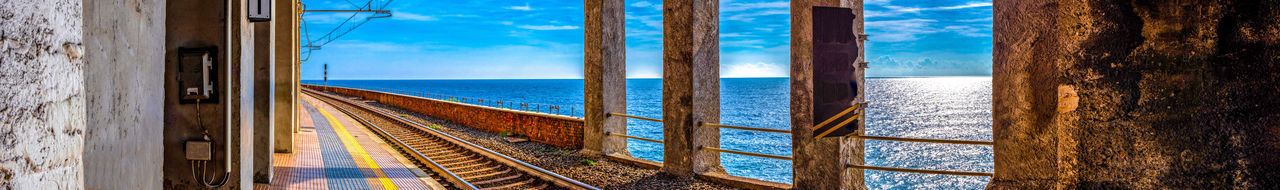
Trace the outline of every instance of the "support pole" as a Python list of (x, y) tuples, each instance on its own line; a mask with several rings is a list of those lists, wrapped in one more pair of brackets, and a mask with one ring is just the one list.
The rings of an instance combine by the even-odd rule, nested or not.
[(294, 137), (297, 126), (297, 115), (298, 97), (296, 91), (298, 90), (296, 73), (298, 72), (298, 42), (297, 33), (299, 32), (297, 16), (297, 0), (278, 0), (275, 9), (274, 23), (275, 27), (275, 50), (274, 65), (276, 69), (274, 74), (275, 80), (274, 113), (276, 125), (272, 132), (275, 136), (274, 151), (281, 153), (292, 153), (294, 149)]
[(611, 154), (630, 155), (627, 149), (627, 143), (624, 138), (610, 137), (605, 133), (626, 134), (626, 118), (618, 117), (608, 117), (607, 113), (626, 113), (625, 48), (625, 25), (624, 10), (625, 4), (623, 0), (584, 0), (585, 21), (585, 55), (584, 59), (585, 119), (583, 153), (592, 156)]
[[(853, 31), (859, 34), (863, 33), (862, 0), (792, 0), (791, 5), (791, 88), (792, 142), (794, 159), (793, 164), (793, 188), (798, 189), (866, 189), (862, 170), (846, 168), (846, 164), (864, 165), (864, 144), (861, 139), (840, 137), (836, 138), (814, 138), (814, 132), (812, 128), (816, 123), (813, 118), (814, 113), (813, 56), (813, 45), (811, 8), (815, 6), (842, 7), (853, 9), (856, 19)], [(857, 66), (853, 75), (858, 84), (856, 103), (865, 101), (865, 85), (864, 74), (865, 68)], [(859, 130), (851, 135), (864, 134), (865, 122), (859, 121)], [(863, 44), (859, 40), (859, 55), (863, 55)], [(852, 64), (861, 63), (864, 56), (860, 56)]]
[(663, 3), (664, 46), (663, 59), (663, 95), (664, 155), (663, 171), (682, 177), (691, 177), (698, 173), (711, 172), (723, 172), (718, 152), (700, 150), (702, 146), (719, 148), (719, 128), (711, 127), (699, 127), (699, 123), (719, 123), (720, 116), (719, 93), (719, 75), (718, 0), (668, 0)]
[[(254, 43), (255, 49), (254, 68), (254, 89), (252, 93), (254, 97), (253, 107), (254, 111), (254, 135), (253, 144), (254, 171), (253, 179), (255, 183), (270, 183), (273, 175), (272, 170), (274, 144), (276, 134), (274, 133), (277, 117), (275, 102), (275, 83), (277, 79), (275, 75), (275, 57), (276, 53), (275, 49), (276, 39), (275, 22), (282, 19), (276, 18), (271, 21), (254, 23)], [(268, 8), (275, 8), (276, 4), (270, 4)], [(275, 11), (270, 11), (273, 19)]]

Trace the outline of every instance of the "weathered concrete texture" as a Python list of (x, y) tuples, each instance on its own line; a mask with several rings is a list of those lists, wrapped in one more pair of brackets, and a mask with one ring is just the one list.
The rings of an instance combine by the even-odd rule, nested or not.
[(610, 113), (626, 114), (625, 45), (625, 4), (623, 0), (584, 0), (585, 18), (584, 71), (585, 119), (583, 152), (587, 155), (596, 156), (603, 154), (609, 154), (630, 155), (626, 147), (627, 143), (625, 138), (608, 136), (604, 133), (626, 134), (626, 128), (627, 118), (606, 116)]
[(85, 102), (83, 81), (84, 53), (82, 37), (81, 2), (77, 0), (5, 0), (0, 3), (0, 90), (0, 144), (0, 189), (84, 189), (82, 158), (85, 128)]
[[(206, 175), (210, 178), (220, 178), (223, 173), (229, 173), (230, 181), (220, 189), (237, 189), (251, 187), (253, 142), (252, 95), (254, 74), (252, 28), (244, 14), (246, 10), (245, 1), (167, 1), (165, 42), (166, 52), (165, 86), (164, 169), (163, 188), (168, 189), (204, 189), (194, 178), (189, 161), (184, 156), (184, 142), (202, 138), (202, 128), (207, 130), (213, 142), (213, 160), (208, 161)], [(201, 103), (198, 110), (196, 104), (179, 104), (177, 84), (175, 80), (178, 48), (200, 48), (215, 47), (214, 84), (214, 98)]]
[(316, 90), (332, 92), (344, 95), (358, 97), (368, 100), (372, 100), (385, 105), (394, 106), (425, 115), (485, 131), (496, 133), (506, 131), (518, 132), (527, 135), (531, 141), (544, 143), (554, 146), (566, 148), (583, 148), (583, 120), (579, 118), (539, 113), (485, 107), (397, 94), (346, 88), (309, 85), (303, 85), (303, 87)]
[(161, 189), (163, 150), (162, 143), (163, 127), (164, 67), (164, 26), (165, 2), (161, 0), (132, 1), (128, 6), (122, 6), (120, 1), (85, 1), (84, 18), (85, 61), (84, 86), (87, 102), (87, 126), (84, 146), (85, 187), (92, 189)]
[(1190, 188), (1241, 188), (1274, 189), (1280, 186), (1280, 134), (1280, 63), (1280, 9), (1280, 0), (1187, 0), (1165, 1), (1035, 0), (996, 0), (995, 4), (994, 97), (995, 176), (990, 187), (1000, 189), (1085, 188), (1185, 189)]
[(711, 127), (700, 127), (700, 123), (719, 123), (720, 117), (719, 90), (719, 21), (719, 0), (669, 0), (663, 2), (664, 43), (663, 62), (663, 93), (664, 159), (663, 171), (682, 177), (691, 177), (698, 173), (711, 172), (725, 172), (720, 163), (720, 152), (700, 150), (702, 146), (718, 148), (720, 136), (719, 128)]
[(275, 152), (284, 153), (291, 153), (294, 149), (294, 138), (297, 126), (298, 95), (297, 93), (299, 81), (297, 77), (298, 67), (298, 38), (297, 5), (295, 0), (277, 0), (274, 14), (275, 32), (274, 58), (275, 70), (275, 87), (274, 104), (275, 126), (274, 132), (275, 137), (274, 148)]
[[(864, 142), (859, 138), (814, 138), (813, 126), (818, 123), (813, 118), (814, 111), (813, 62), (813, 42), (812, 31), (813, 27), (811, 10), (812, 6), (843, 7), (854, 9), (856, 19), (853, 30), (861, 35), (863, 23), (862, 0), (792, 0), (791, 7), (791, 96), (793, 163), (793, 185), (795, 189), (865, 189), (863, 170), (847, 168), (845, 164), (864, 164)], [(853, 75), (859, 84), (857, 89), (859, 96), (855, 98), (855, 102), (865, 101), (865, 69), (858, 67)], [(858, 60), (863, 60), (865, 56), (861, 56), (865, 46), (860, 40)], [(860, 128), (865, 130), (865, 121), (858, 121)], [(863, 134), (861, 129), (853, 134)]]
[(254, 110), (253, 119), (254, 128), (253, 145), (254, 171), (253, 178), (255, 183), (270, 183), (272, 176), (272, 161), (274, 150), (274, 128), (276, 124), (275, 105), (275, 65), (274, 54), (275, 30), (273, 21), (254, 23), (254, 61), (253, 92), (254, 100), (252, 106)]

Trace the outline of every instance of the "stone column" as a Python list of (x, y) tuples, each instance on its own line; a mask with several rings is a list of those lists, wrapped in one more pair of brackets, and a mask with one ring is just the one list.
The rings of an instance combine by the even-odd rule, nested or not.
[[(253, 23), (254, 29), (255, 62), (254, 87), (253, 93), (254, 99), (253, 107), (255, 112), (254, 117), (254, 172), (253, 179), (255, 183), (270, 183), (272, 176), (272, 164), (275, 136), (274, 129), (276, 125), (275, 98), (275, 49), (276, 35), (274, 21), (281, 19), (273, 15), (277, 12), (272, 10), (272, 21)], [(274, 9), (276, 4), (274, 2), (269, 8)]]
[[(844, 7), (853, 9), (856, 19), (854, 32), (862, 34), (862, 0), (792, 0), (791, 5), (791, 98), (793, 161), (793, 186), (797, 189), (866, 189), (862, 170), (846, 168), (846, 164), (864, 164), (864, 151), (863, 140), (856, 138), (814, 138), (812, 127), (816, 124), (813, 118), (814, 111), (813, 92), (813, 47), (811, 8), (815, 6)], [(859, 67), (853, 74), (858, 82), (858, 96), (854, 102), (865, 101), (864, 67)], [(865, 129), (865, 120), (858, 121), (860, 129)], [(859, 130), (852, 135), (861, 135), (864, 130)]]
[(137, 2), (136, 6), (118, 6), (116, 1), (83, 1), (84, 39), (95, 39), (84, 44), (84, 58), (86, 62), (84, 86), (87, 103), (87, 126), (84, 144), (84, 181), (86, 189), (135, 189), (139, 190), (162, 189), (163, 185), (164, 121), (164, 105), (165, 87), (165, 0), (145, 0)]
[(297, 35), (298, 31), (297, 8), (296, 0), (277, 0), (273, 13), (274, 33), (274, 49), (275, 55), (272, 59), (275, 68), (274, 77), (275, 94), (273, 98), (274, 108), (273, 114), (275, 119), (274, 136), (274, 151), (281, 153), (291, 153), (294, 149), (294, 141), (295, 129), (297, 124), (296, 119), (298, 100), (296, 94), (298, 80), (295, 74), (298, 70), (297, 57), (298, 40)]
[(86, 116), (84, 69), (87, 64), (84, 59), (83, 27), (80, 0), (0, 0), (0, 189), (85, 189), (83, 156), (85, 143)]
[(993, 91), (993, 129), (995, 173), (988, 188), (994, 189), (1274, 189), (1280, 185), (1280, 112), (1280, 50), (1280, 0), (1261, 0), (1143, 1), (1127, 2), (1096, 0), (995, 0), (994, 4)]
[(719, 93), (719, 77), (718, 0), (668, 0), (663, 3), (664, 50), (663, 55), (663, 96), (664, 156), (663, 171), (680, 176), (690, 177), (698, 173), (709, 172), (723, 172), (718, 152), (699, 150), (702, 146), (719, 148), (719, 128), (698, 126), (702, 123), (719, 123), (720, 116)]
[(585, 21), (585, 55), (584, 59), (585, 109), (585, 118), (583, 152), (588, 155), (616, 154), (629, 156), (626, 139), (608, 136), (604, 133), (626, 134), (626, 125), (627, 119), (622, 117), (609, 117), (606, 113), (626, 113), (625, 44), (625, 25), (624, 10), (625, 4), (623, 0), (584, 0)]

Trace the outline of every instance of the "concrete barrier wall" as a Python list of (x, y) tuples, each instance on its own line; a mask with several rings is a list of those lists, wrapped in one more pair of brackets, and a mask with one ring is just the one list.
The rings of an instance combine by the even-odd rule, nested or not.
[(401, 108), (440, 119), (444, 119), (450, 122), (490, 132), (512, 131), (526, 134), (532, 141), (544, 143), (559, 147), (572, 148), (582, 148), (582, 143), (584, 122), (581, 118), (496, 108), (437, 100), (391, 93), (336, 87), (309, 85), (302, 85), (306, 88), (333, 92), (345, 95), (358, 97)]

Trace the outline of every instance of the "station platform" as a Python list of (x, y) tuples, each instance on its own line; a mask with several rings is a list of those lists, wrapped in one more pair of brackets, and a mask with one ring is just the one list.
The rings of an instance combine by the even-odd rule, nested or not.
[(303, 102), (299, 114), (300, 131), (295, 138), (295, 153), (274, 153), (273, 164), (274, 176), (270, 184), (255, 184), (256, 189), (444, 189), (441, 185), (427, 175), (366, 127), (330, 105), (306, 95), (302, 95)]

